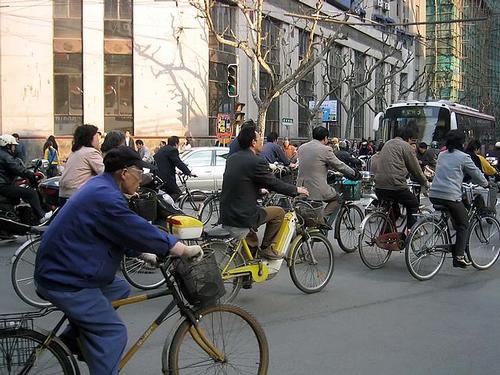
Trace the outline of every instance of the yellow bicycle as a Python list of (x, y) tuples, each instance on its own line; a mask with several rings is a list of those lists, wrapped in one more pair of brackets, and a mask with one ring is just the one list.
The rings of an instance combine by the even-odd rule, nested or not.
[(282, 255), (281, 259), (273, 260), (255, 257), (252, 253), (246, 241), (245, 237), (249, 230), (244, 230), (239, 233), (232, 233), (225, 228), (219, 227), (205, 232), (206, 240), (203, 246), (210, 248), (215, 254), (227, 292), (225, 302), (230, 302), (235, 298), (245, 282), (262, 283), (276, 276), (284, 262), (288, 265), (291, 278), (296, 287), (305, 293), (315, 293), (321, 291), (329, 282), (333, 275), (334, 269), (334, 256), (333, 247), (328, 238), (321, 233), (320, 228), (312, 218), (317, 217), (322, 210), (322, 204), (314, 205), (315, 202), (300, 200), (287, 199), (289, 210), (286, 214), (277, 236), (275, 251)]

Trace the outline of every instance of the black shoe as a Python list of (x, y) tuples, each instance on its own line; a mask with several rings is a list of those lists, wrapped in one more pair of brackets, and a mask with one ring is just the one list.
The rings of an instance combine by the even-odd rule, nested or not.
[(251, 289), (253, 285), (251, 276), (244, 276), (242, 282), (242, 288), (245, 289)]
[(456, 256), (458, 257), (453, 257), (453, 267), (458, 268), (466, 268), (472, 264), (470, 261), (466, 260), (464, 256)]

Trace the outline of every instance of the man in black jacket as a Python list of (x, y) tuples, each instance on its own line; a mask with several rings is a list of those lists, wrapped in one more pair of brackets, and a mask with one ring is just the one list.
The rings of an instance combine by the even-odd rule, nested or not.
[(0, 138), (0, 194), (10, 199), (16, 199), (20, 198), (29, 203), (38, 219), (42, 219), (44, 217), (45, 213), (41, 206), (37, 192), (33, 189), (20, 187), (15, 185), (14, 180), (19, 176), (29, 179), (33, 184), (35, 181), (35, 176), (33, 172), (25, 168), (21, 161), (14, 158), (17, 142), (15, 138), (11, 135), (2, 135)]
[(362, 165), (362, 161), (359, 159), (354, 157), (349, 153), (346, 142), (342, 140), (339, 144), (339, 150), (335, 152), (335, 156), (341, 161), (345, 164), (354, 169), (361, 169)]
[(176, 182), (176, 173), (175, 168), (177, 167), (183, 173), (190, 176), (195, 177), (191, 172), (184, 162), (180, 159), (178, 150), (179, 146), (179, 138), (176, 136), (169, 137), (167, 146), (160, 148), (154, 156), (155, 162), (158, 168), (158, 175), (162, 178), (165, 183), (165, 191), (175, 200), (182, 194)]
[[(238, 139), (241, 150), (233, 154), (228, 158), (224, 175), (220, 204), (221, 210), (221, 222), (224, 226), (240, 228), (256, 228), (263, 224), (267, 223), (262, 245), (261, 256), (273, 259), (279, 258), (274, 249), (274, 241), (285, 215), (283, 208), (273, 206), (262, 208), (257, 206), (257, 201), (260, 189), (266, 189), (290, 196), (301, 194), (308, 195), (307, 189), (282, 182), (271, 173), (267, 161), (256, 155), (262, 148), (262, 138), (253, 128), (244, 128), (239, 132)], [(255, 232), (251, 231), (246, 239), (250, 247), (257, 247), (258, 243)]]

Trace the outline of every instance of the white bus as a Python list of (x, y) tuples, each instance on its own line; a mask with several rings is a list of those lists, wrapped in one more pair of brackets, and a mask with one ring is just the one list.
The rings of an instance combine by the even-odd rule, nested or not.
[(373, 127), (375, 134), (375, 139), (379, 139), (385, 142), (393, 137), (399, 126), (410, 126), (414, 128), (418, 142), (424, 142), (429, 145), (436, 140), (441, 147), (444, 143), (444, 138), (448, 131), (455, 129), (463, 129), (466, 134), (467, 139), (479, 139), (483, 147), (483, 152), (490, 151), (497, 140), (495, 130), (496, 122), (494, 117), (480, 112), (473, 108), (447, 101), (442, 100), (431, 102), (408, 101), (390, 105), (385, 112), (381, 112), (375, 116)]

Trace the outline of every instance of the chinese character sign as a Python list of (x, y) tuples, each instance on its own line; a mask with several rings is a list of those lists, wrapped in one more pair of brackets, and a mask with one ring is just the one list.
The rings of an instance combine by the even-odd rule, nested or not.
[(218, 113), (217, 118), (217, 126), (216, 128), (218, 137), (230, 137), (232, 134), (231, 122), (230, 118), (230, 114), (226, 113)]

